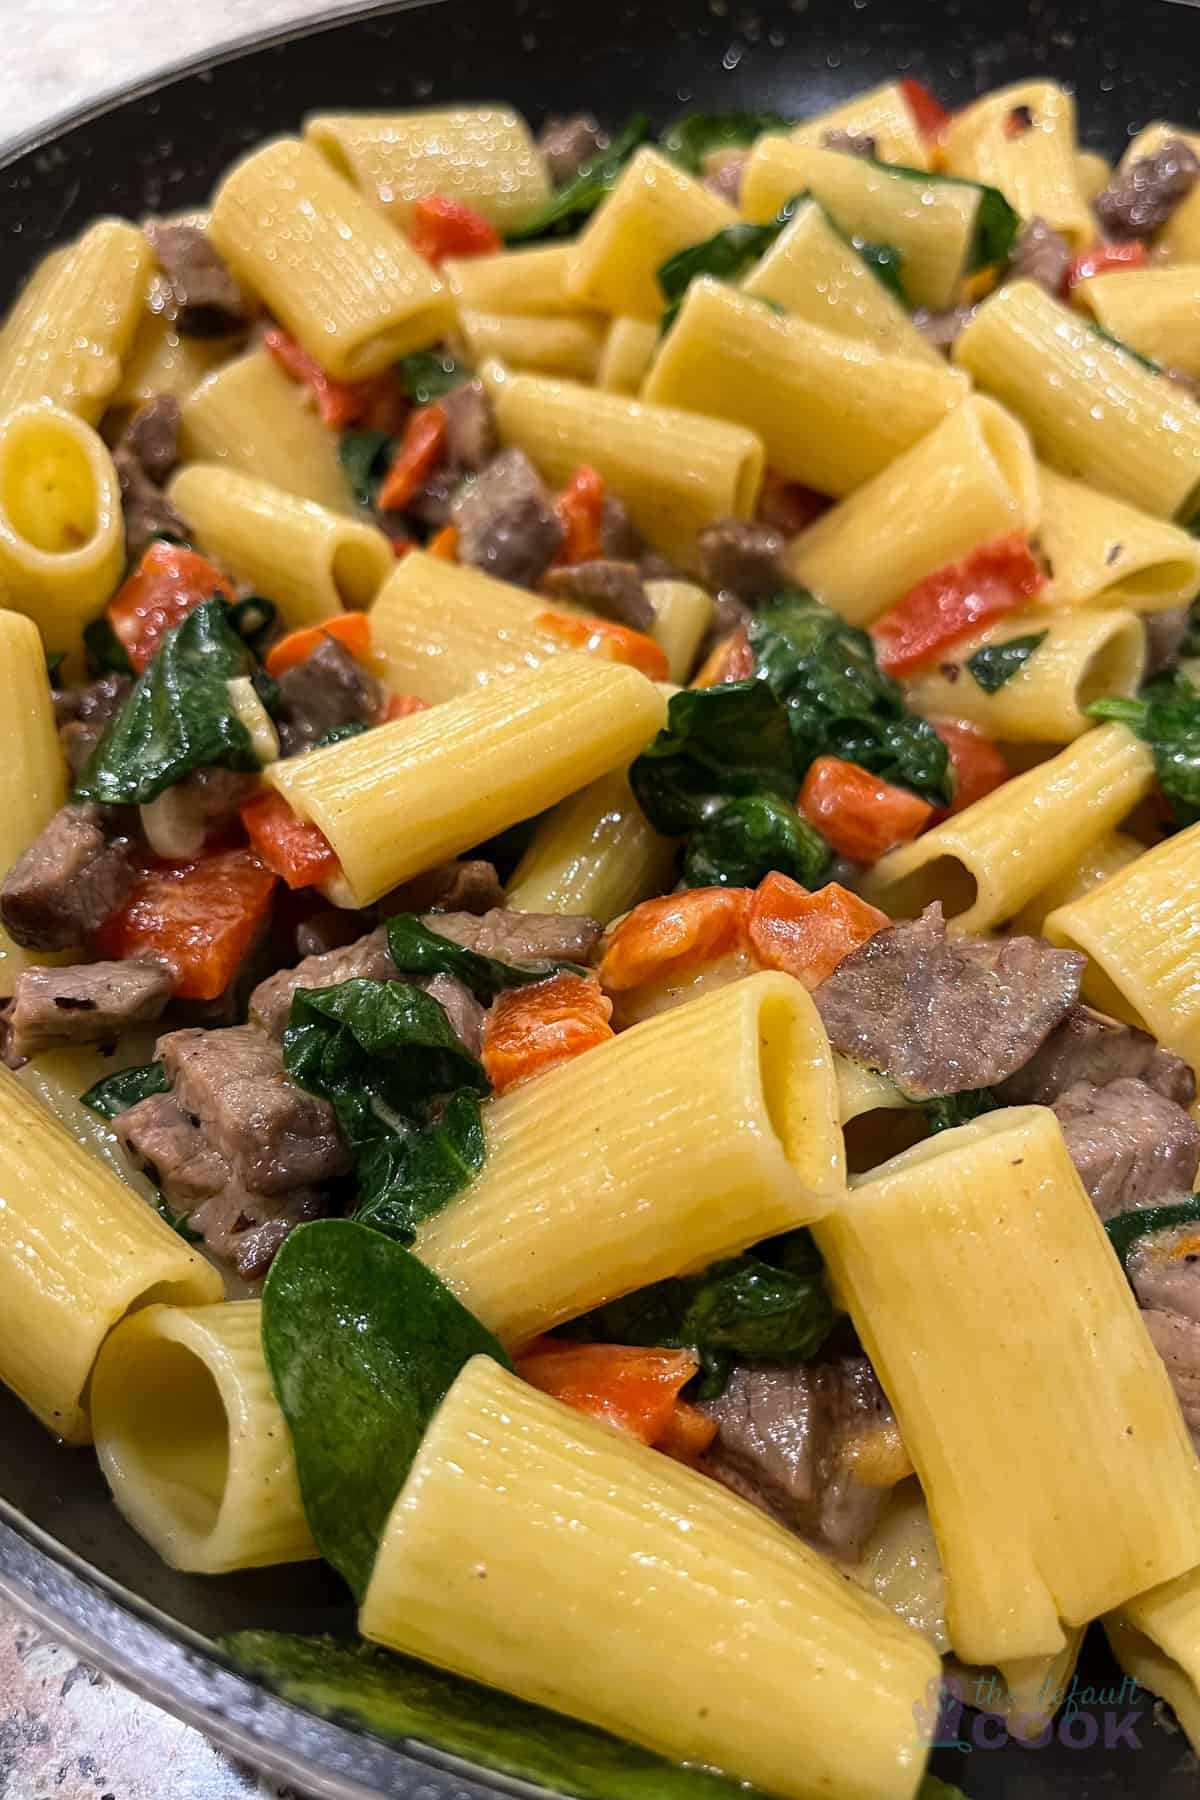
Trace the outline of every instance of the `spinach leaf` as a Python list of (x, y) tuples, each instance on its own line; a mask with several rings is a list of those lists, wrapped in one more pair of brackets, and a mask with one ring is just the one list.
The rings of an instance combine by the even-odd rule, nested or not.
[(333, 726), (318, 739), (312, 748), (317, 749), (324, 748), (357, 736), (370, 729), (364, 721), (349, 721), (344, 724)]
[(852, 247), (885, 288), (904, 305), (908, 304), (902, 281), (903, 255), (897, 248), (889, 244), (872, 242), (855, 237), (849, 240)]
[(147, 1097), (169, 1092), (170, 1084), (162, 1064), (156, 1061), (145, 1065), (127, 1067), (101, 1079), (81, 1096), (81, 1103), (110, 1122), (119, 1114)]
[(47, 677), (52, 690), (59, 691), (62, 687), (62, 666), (66, 658), (66, 652), (46, 652), (45, 661)]
[(581, 165), (576, 174), (525, 224), (507, 234), (508, 243), (524, 242), (546, 235), (560, 235), (593, 211), (616, 185), (625, 166), (636, 150), (649, 137), (649, 121), (646, 113), (636, 113), (606, 147)]
[(952, 185), (975, 189), (979, 196), (971, 244), (968, 252), (964, 273), (1006, 261), (1021, 228), (1021, 217), (997, 188), (959, 177), (915, 169), (870, 158), (880, 169), (927, 186)]
[(832, 856), (824, 837), (797, 812), (795, 805), (767, 792), (730, 799), (692, 834), (683, 857), (682, 878), (688, 887), (719, 885), (755, 886), (770, 872), (777, 871), (813, 889), (827, 878)]
[(227, 617), (233, 629), (257, 658), (261, 656), (265, 646), (275, 631), (278, 621), (278, 610), (274, 603), (260, 595), (249, 595), (226, 607)]
[(802, 589), (781, 594), (757, 611), (748, 630), (759, 676), (786, 709), (791, 737), (793, 772), (799, 782), (816, 756), (829, 754), (857, 764), (882, 778), (908, 787), (937, 804), (950, 803), (951, 777), (947, 748), (927, 720), (909, 713), (898, 684), (878, 669), (869, 634), (853, 627)]
[(344, 431), (339, 438), (337, 452), (340, 465), (347, 478), (356, 504), (367, 509), (373, 506), (392, 457), (393, 441), (387, 432), (376, 430)]
[(87, 670), (90, 676), (98, 677), (108, 673), (134, 674), (127, 651), (116, 634), (105, 613), (85, 626), (83, 634)]
[(982, 647), (967, 659), (966, 666), (980, 688), (986, 693), (991, 694), (996, 692), (1017, 674), (1048, 635), (1044, 632), (1027, 634)]
[(604, 1305), (562, 1327), (559, 1334), (582, 1340), (692, 1349), (700, 1359), (704, 1371), (699, 1396), (707, 1399), (723, 1391), (732, 1358), (761, 1357), (784, 1363), (812, 1358), (832, 1329), (835, 1314), (824, 1279), (824, 1264), (808, 1230), (802, 1229), (758, 1245), (754, 1251), (713, 1264), (699, 1275), (667, 1280)]
[(1110, 1242), (1127, 1274), (1131, 1252), (1146, 1235), (1177, 1226), (1200, 1222), (1200, 1195), (1194, 1195), (1179, 1203), (1127, 1211), (1114, 1216), (1104, 1223)]
[(87, 762), (75, 787), (75, 797), (107, 804), (144, 804), (197, 768), (216, 765), (243, 771), (256, 771), (260, 766), (249, 735), (229, 700), (228, 681), (251, 674), (255, 666), (252, 654), (230, 625), (224, 603), (217, 597), (196, 607), (179, 625), (167, 632), (155, 656), (137, 680), (125, 704)]
[(711, 819), (722, 800), (768, 792), (785, 799), (796, 791), (786, 713), (763, 682), (745, 681), (677, 692), (669, 702), (667, 725), (632, 765), (629, 777), (640, 806), (658, 830), (672, 837), (692, 831)]
[(1200, 694), (1184, 676), (1174, 671), (1147, 684), (1137, 698), (1110, 697), (1094, 702), (1084, 709), (1089, 717), (1120, 721), (1150, 745), (1153, 752), (1158, 780), (1177, 824), (1184, 827), (1200, 820)]
[(734, 111), (713, 114), (695, 113), (683, 116), (669, 126), (660, 139), (660, 148), (665, 155), (692, 174), (701, 174), (707, 157), (716, 151), (749, 146), (764, 134), (786, 132), (795, 122), (776, 112), (767, 111)]
[(657, 273), (658, 284), (667, 302), (659, 325), (664, 334), (673, 323), (691, 282), (704, 275), (727, 281), (735, 280), (764, 255), (794, 215), (805, 195), (796, 195), (786, 202), (773, 221), (760, 225), (742, 223), (726, 228), (700, 243), (684, 248), (662, 264)]
[(1085, 320), (1084, 322), (1093, 335), (1097, 336), (1132, 359), (1150, 372), (1158, 374), (1162, 373), (1162, 365), (1148, 357), (1095, 322)]
[(469, 371), (458, 363), (449, 350), (444, 346), (437, 349), (417, 351), (404, 356), (394, 365), (395, 373), (405, 394), (418, 405), (422, 406), (442, 397), (468, 378)]
[(350, 1725), (401, 1747), (413, 1738), (506, 1776), (583, 1800), (765, 1800), (756, 1789), (701, 1769), (676, 1765), (597, 1729), (408, 1658), (403, 1658), (362, 1643), (265, 1631), (242, 1631), (219, 1640), (220, 1648), (238, 1668), (285, 1699), (337, 1723)]
[(562, 970), (585, 974), (580, 966), (564, 961), (541, 960), (519, 967), (470, 950), (430, 929), (416, 915), (398, 914), (388, 920), (387, 933), (390, 956), (402, 974), (421, 976), (449, 974), (463, 982), (480, 1002), (488, 1002), (507, 989), (542, 981)]
[(263, 1349), (274, 1388), (292, 1437), (306, 1516), (318, 1548), (361, 1600), (368, 1583), (380, 1535), (431, 1418), (465, 1363), (480, 1352), (510, 1366), (502, 1348), (429, 1269), (388, 1236), (350, 1220), (332, 1219), (301, 1226), (287, 1238), (274, 1261), (263, 1292)]
[(1000, 1104), (989, 1088), (966, 1090), (950, 1095), (923, 1100), (920, 1104), (925, 1114), (929, 1134), (933, 1135), (968, 1123), (978, 1117), (998, 1108)]

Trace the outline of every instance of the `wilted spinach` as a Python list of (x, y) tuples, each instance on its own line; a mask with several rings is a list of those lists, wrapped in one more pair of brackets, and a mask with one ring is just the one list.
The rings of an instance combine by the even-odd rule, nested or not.
[(444, 346), (437, 349), (417, 351), (403, 357), (394, 365), (396, 375), (405, 394), (420, 407), (444, 396), (468, 378), (469, 371), (458, 363), (452, 353)]
[(430, 929), (416, 915), (400, 914), (388, 919), (387, 930), (389, 952), (400, 973), (425, 977), (446, 974), (457, 978), (482, 1002), (489, 1002), (506, 989), (540, 982), (562, 970), (585, 973), (579, 966), (565, 961), (538, 960), (519, 967), (468, 949)]
[(127, 1067), (103, 1078), (81, 1095), (81, 1103), (110, 1122), (119, 1114), (146, 1098), (168, 1092), (170, 1084), (162, 1063), (156, 1061), (145, 1065)]
[(1152, 748), (1158, 780), (1177, 824), (1184, 827), (1200, 820), (1200, 694), (1182, 673), (1171, 672), (1147, 684), (1137, 698), (1109, 697), (1092, 703), (1085, 710), (1090, 717), (1122, 722)]
[(372, 508), (392, 458), (395, 441), (385, 432), (378, 429), (342, 432), (338, 442), (338, 458), (356, 503), (363, 508)]
[(1049, 634), (1044, 632), (1028, 634), (981, 647), (967, 659), (966, 666), (980, 688), (988, 694), (995, 693), (1017, 674)]
[(702, 173), (707, 158), (716, 151), (748, 147), (764, 134), (787, 132), (795, 122), (774, 111), (758, 111), (733, 111), (712, 114), (694, 113), (683, 116), (669, 126), (660, 138), (660, 147), (664, 154), (691, 174)]
[(989, 1088), (966, 1090), (954, 1094), (927, 1099), (920, 1102), (926, 1118), (929, 1134), (934, 1135), (946, 1130), (957, 1128), (997, 1108), (1000, 1104)]
[(581, 165), (577, 172), (536, 214), (517, 229), (508, 233), (508, 243), (520, 243), (548, 235), (560, 235), (592, 212), (616, 185), (625, 166), (637, 149), (649, 137), (649, 121), (646, 113), (637, 113), (631, 118), (609, 144)]

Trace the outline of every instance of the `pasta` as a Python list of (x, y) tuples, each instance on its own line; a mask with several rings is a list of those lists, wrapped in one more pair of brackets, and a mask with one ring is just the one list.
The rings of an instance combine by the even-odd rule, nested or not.
[(463, 337), (476, 360), (495, 358), (515, 369), (588, 381), (596, 376), (604, 337), (600, 324), (585, 316), (554, 318), (484, 312), (460, 308), (458, 320)]
[(795, 128), (790, 135), (794, 142), (821, 144), (827, 133), (833, 131), (873, 140), (876, 155), (885, 161), (916, 169), (927, 169), (930, 165), (928, 147), (916, 124), (901, 83), (889, 82), (855, 96), (843, 105), (817, 115)]
[(1174, 367), (1191, 376), (1200, 376), (1200, 347), (1196, 340), (1195, 319), (1200, 300), (1200, 268), (1195, 263), (1170, 267), (1094, 275), (1076, 284), (1073, 297), (1085, 305), (1104, 329), (1152, 360)]
[(566, 243), (504, 250), (496, 253), (465, 258), (448, 258), (442, 265), (443, 276), (459, 309), (487, 313), (550, 318), (579, 316), (581, 308), (566, 286), (571, 252)]
[(998, 188), (1023, 218), (1037, 217), (1068, 238), (1076, 249), (1084, 248), (1095, 236), (1095, 227), (1079, 177), (1074, 100), (1063, 87), (1049, 81), (1031, 81), (991, 91), (955, 115), (944, 142), (945, 167), (951, 172)]
[[(637, 1026), (592, 1053), (593, 1061), (567, 1065), (493, 1104), (487, 1115), (488, 1158), (482, 1177), (419, 1231), (415, 1249), (503, 1342), (517, 1344), (602, 1302), (661, 1278), (698, 1268), (751, 1242), (826, 1214), (844, 1187), (836, 1089), (827, 1047), (812, 1001), (788, 978), (761, 973)], [(580, 1150), (568, 1166), (557, 1153), (557, 1130), (568, 1123)], [(693, 1173), (683, 1185), (673, 1176), (686, 1147)]]
[[(11, 786), (0, 824), (0, 878), (48, 822), (64, 798), (63, 769), (55, 725), (53, 705), (41, 637), (32, 622), (10, 611), (0, 611), (0, 692), (4, 693), (0, 716), (0, 753)], [(0, 996), (11, 997), (18, 974), (36, 961), (32, 953), (17, 945), (0, 924)]]
[(344, 608), (369, 608), (395, 564), (389, 541), (376, 528), (218, 464), (193, 463), (178, 472), (169, 486), (170, 498), (195, 532), (196, 539), (219, 563), (256, 592), (270, 592), (287, 627), (310, 625)]
[(1054, 604), (1100, 603), (1149, 612), (1168, 609), (1186, 603), (1200, 583), (1200, 545), (1191, 533), (1042, 466), (1037, 474), (1041, 495), (1040, 543), (1051, 574), (1045, 597)]
[(335, 511), (350, 511), (349, 488), (338, 464), (335, 446), (308, 404), (304, 391), (288, 378), (265, 351), (254, 350), (220, 368), (203, 380), (183, 403), (181, 449), (185, 460), (218, 463)]
[(367, 905), (410, 876), (551, 805), (630, 758), (651, 737), (665, 715), (664, 703), (652, 684), (632, 669), (573, 657), (548, 668), (521, 673), (502, 686), (449, 702), (428, 715), (400, 721), (305, 757), (274, 764), (267, 777), (299, 815), (317, 825), (335, 849), (356, 905)]
[(577, 241), (568, 264), (568, 291), (582, 304), (614, 315), (657, 320), (666, 300), (656, 278), (659, 267), (675, 253), (736, 223), (736, 215), (731, 207), (651, 149), (641, 149), (630, 162), (618, 184)]
[(308, 144), (282, 137), (249, 155), (227, 175), (214, 199), (209, 233), (242, 282), (269, 304), (303, 346), (330, 373), (349, 381), (376, 373), (405, 353), (427, 344), (453, 324), (452, 298), (427, 264)]
[(1200, 1594), (1197, 1572), (1193, 1570), (1132, 1600), (1104, 1621), (1109, 1644), (1118, 1663), (1134, 1681), (1168, 1702), (1194, 1750), (1200, 1740), (1200, 1701), (1197, 1694), (1200, 1665), (1197, 1637)]
[(602, 347), (596, 375), (596, 385), (603, 391), (632, 396), (639, 392), (658, 347), (659, 333), (657, 325), (645, 320), (629, 317), (617, 317), (612, 320)]
[(110, 400), (114, 407), (137, 407), (165, 394), (184, 402), (207, 376), (229, 361), (241, 347), (239, 338), (198, 338), (182, 335), (167, 315), (147, 310), (143, 315), (122, 368), (120, 382)]
[(1144, 847), (1137, 839), (1123, 831), (1114, 831), (1094, 843), (1074, 865), (1038, 892), (1013, 920), (1015, 931), (1041, 934), (1048, 915), (1059, 908), (1084, 896), (1134, 861), (1143, 853)]
[(712, 599), (702, 587), (684, 581), (663, 580), (646, 583), (646, 593), (655, 613), (652, 634), (667, 654), (670, 681), (684, 682), (693, 668), (700, 645), (711, 625), (714, 611)]
[[(924, 1489), (946, 1576), (948, 1633), (959, 1656), (978, 1665), (1052, 1654), (1064, 1646), (1063, 1622), (1075, 1627), (1194, 1563), (1200, 1523), (1200, 1492), (1193, 1453), (1166, 1378), (1052, 1116), (1043, 1108), (1017, 1108), (982, 1119), (905, 1153), (855, 1187), (843, 1207), (814, 1228), (855, 1324), (885, 1384)], [(978, 1369), (985, 1363), (993, 1374), (986, 1413), (979, 1405)], [(1074, 1274), (1069, 1293), (1061, 1288), (1056, 1271), (1068, 1263)], [(1069, 1456), (1049, 1451), (1070, 1442)]]
[(507, 903), (519, 910), (587, 914), (607, 922), (668, 884), (677, 846), (653, 830), (633, 798), (625, 771), (615, 770), (555, 806), (540, 823), (508, 886)]
[[(1200, 194), (1194, 189), (1182, 197), (1164, 224), (1154, 234), (1154, 243), (1178, 262), (1193, 262), (1200, 258)], [(1200, 134), (1160, 121), (1149, 124), (1129, 142), (1118, 166), (1118, 173), (1126, 171), (1141, 159), (1151, 156), (1169, 140), (1181, 140), (1196, 154), (1200, 154)]]

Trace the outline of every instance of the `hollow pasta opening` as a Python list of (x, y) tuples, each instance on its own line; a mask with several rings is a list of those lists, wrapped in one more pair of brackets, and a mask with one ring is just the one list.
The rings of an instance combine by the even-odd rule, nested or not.
[(890, 884), (879, 903), (895, 918), (915, 918), (930, 904), (940, 900), (947, 920), (970, 911), (978, 900), (978, 881), (957, 856), (948, 854), (932, 859), (908, 875)]
[(19, 422), (9, 435), (4, 458), (0, 504), (13, 534), (43, 554), (68, 555), (79, 551), (95, 535), (99, 524), (95, 472), (85, 446), (55, 419), (33, 415)]
[(108, 1382), (105, 1397), (105, 1435), (130, 1495), (137, 1494), (142, 1505), (169, 1516), (178, 1531), (204, 1538), (215, 1530), (225, 1492), (230, 1462), (229, 1421), (217, 1383), (204, 1362), (187, 1345), (161, 1337), (139, 1345), (139, 1353), (124, 1372), (130, 1379)]
[(332, 555), (331, 573), (333, 584), (343, 605), (350, 610), (365, 610), (372, 603), (379, 588), (381, 579), (380, 564), (373, 547), (356, 538), (346, 538), (336, 544)]
[(1023, 521), (1032, 522), (1038, 515), (1040, 500), (1035, 459), (1030, 451), (1026, 435), (1017, 421), (996, 403), (977, 398), (974, 413), (985, 448), (996, 465), (1005, 486), (1016, 499)]
[(1118, 581), (1102, 590), (1100, 595), (1107, 604), (1123, 601), (1160, 601), (1167, 595), (1182, 602), (1192, 593), (1200, 582), (1200, 576), (1196, 564), (1183, 560), (1155, 560), (1122, 574)]
[(1145, 635), (1139, 620), (1132, 620), (1114, 631), (1085, 664), (1076, 694), (1076, 704), (1081, 713), (1093, 702), (1110, 695), (1133, 695), (1142, 676), (1145, 659)]
[(815, 1049), (806, 1017), (785, 992), (765, 996), (760, 1004), (758, 1020), (759, 1066), (762, 1095), (767, 1116), (789, 1163), (796, 1164), (810, 1148), (813, 1120), (804, 1100), (809, 1090), (807, 1081)]

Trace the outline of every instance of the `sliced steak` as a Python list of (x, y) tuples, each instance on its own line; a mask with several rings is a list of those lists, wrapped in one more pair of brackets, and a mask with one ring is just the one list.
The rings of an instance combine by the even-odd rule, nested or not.
[(444, 912), (429, 915), (422, 921), (432, 930), (471, 950), (517, 966), (549, 960), (588, 964), (604, 930), (598, 921), (584, 915), (545, 914), (498, 908), (479, 916), (466, 913)]
[[(787, 1366), (757, 1360), (733, 1365), (724, 1393), (701, 1408), (718, 1423), (718, 1435), (702, 1466), (726, 1485), (780, 1521), (846, 1561), (857, 1560), (877, 1520), (888, 1487), (908, 1472), (895, 1420), (866, 1356), (858, 1355)], [(869, 1464), (873, 1479), (869, 1485), (855, 1471)]]
[(1191, 1192), (1200, 1158), (1200, 1130), (1183, 1109), (1137, 1078), (1121, 1078), (1101, 1087), (1085, 1082), (1077, 1083), (1052, 1103), (1072, 1160), (1101, 1218), (1107, 1219), (1125, 1210), (1160, 1203), (1165, 1196)]
[(161, 537), (185, 541), (189, 538), (189, 528), (163, 492), (149, 477), (132, 451), (118, 447), (113, 458), (120, 485), (126, 552), (129, 561), (136, 561), (150, 542)]
[(729, 592), (746, 603), (766, 598), (788, 584), (779, 560), (786, 543), (783, 533), (768, 525), (731, 518), (718, 521), (702, 530), (696, 539), (703, 583), (712, 593)]
[(550, 571), (544, 579), (543, 590), (551, 596), (575, 602), (593, 614), (615, 621), (640, 632), (648, 632), (654, 625), (655, 611), (648, 598), (636, 563), (598, 559)]
[(1008, 1105), (1031, 1104), (1049, 1105), (1078, 1082), (1100, 1086), (1126, 1078), (1137, 1078), (1180, 1106), (1188, 1107), (1195, 1098), (1196, 1084), (1191, 1067), (1173, 1053), (1160, 1049), (1148, 1034), (1134, 1028), (1082, 1004), (1073, 1007), (1028, 1063), (998, 1087), (998, 1097)]
[(119, 437), (116, 447), (132, 454), (148, 479), (159, 488), (170, 477), (179, 460), (179, 435), (181, 423), (181, 408), (179, 400), (173, 394), (163, 393), (144, 403), (135, 410)]
[(823, 133), (821, 142), (824, 148), (865, 158), (875, 158), (877, 154), (877, 143), (873, 136), (840, 128), (830, 128)]
[(113, 1043), (121, 1031), (131, 1024), (157, 1020), (174, 992), (175, 977), (157, 965), (128, 961), (83, 964), (68, 968), (31, 967), (18, 975), (8, 1016), (9, 1043), (12, 1054), (25, 1059), (64, 1044)]
[(885, 928), (845, 958), (813, 996), (834, 1048), (864, 1065), (891, 1075), (910, 1098), (925, 1098), (998, 1084), (1027, 1063), (1076, 1002), (1086, 959), (1079, 953), (1054, 949), (1042, 939), (1021, 936), (1003, 940), (947, 939), (941, 906), (935, 903), (916, 921)]
[(479, 473), (495, 457), (498, 447), (493, 410), (483, 382), (476, 379), (464, 383), (448, 392), (441, 401), (446, 423), (445, 463), (457, 481), (465, 473)]
[(1200, 1449), (1200, 1323), (1172, 1312), (1148, 1310), (1141, 1315), (1154, 1345), (1166, 1366), (1187, 1427)]
[(206, 233), (194, 225), (151, 222), (144, 229), (159, 265), (167, 279), (177, 311), (176, 323), (181, 334), (200, 337), (222, 336), (242, 331), (248, 322), (249, 309), (245, 294)]
[(443, 1007), (452, 1029), (462, 1045), (477, 1058), (481, 1051), (486, 1010), (465, 984), (449, 974), (438, 974), (426, 980), (413, 981), (413, 985), (419, 986)]
[(1035, 215), (1024, 224), (1013, 246), (1008, 274), (1011, 279), (1025, 278), (1031, 280), (1056, 297), (1061, 294), (1073, 260), (1072, 249), (1068, 239), (1048, 225), (1044, 219)]
[(373, 676), (334, 638), (326, 634), (317, 648), (308, 657), (285, 672), (279, 680), (279, 713), (276, 721), (282, 752), (287, 757), (311, 748), (332, 729), (349, 724), (373, 724), (383, 704), (383, 690)]
[(458, 552), (461, 561), (503, 580), (535, 588), (562, 545), (564, 533), (553, 507), (550, 491), (525, 453), (514, 447), (499, 454), (468, 488), (456, 495), (450, 511), (459, 533)]
[(397, 972), (388, 950), (385, 926), (381, 926), (348, 945), (307, 957), (293, 968), (279, 971), (258, 985), (250, 996), (249, 1016), (275, 1038), (281, 1039), (288, 1020), (293, 996), (298, 990), (333, 986), (352, 979), (388, 980), (396, 977)]
[(301, 920), (295, 927), (295, 945), (298, 958), (303, 959), (323, 955), (349, 947), (372, 928), (373, 912), (329, 907)]
[(940, 311), (923, 308), (914, 309), (911, 316), (913, 324), (931, 346), (947, 353), (962, 332), (974, 317), (977, 307), (963, 305)]
[(1170, 1312), (1200, 1323), (1200, 1240), (1195, 1223), (1149, 1234), (1134, 1245), (1129, 1256), (1129, 1274), (1141, 1307)]
[(156, 1047), (182, 1112), (198, 1121), (240, 1180), (253, 1191), (271, 1194), (317, 1184), (349, 1171), (350, 1158), (330, 1104), (292, 1084), (284, 1073), (281, 1048), (277, 1040), (252, 1024), (218, 1030), (186, 1029), (162, 1037)]
[(131, 677), (113, 672), (104, 675), (73, 694), (72, 716), (60, 726), (60, 740), (72, 779), (77, 778), (123, 706), (132, 688)]
[(420, 907), (414, 906), (411, 910), (426, 910), (430, 908), (448, 912), (462, 912), (479, 915), (503, 906), (504, 890), (493, 863), (484, 859), (463, 859), (450, 862), (428, 873), (422, 880), (438, 883), (433, 893)]
[(724, 154), (705, 169), (703, 184), (708, 190), (735, 207), (739, 205), (742, 182), (749, 157), (749, 151), (731, 151)]
[[(398, 539), (408, 541), (403, 521), (413, 521), (432, 530), (439, 530), (450, 521), (452, 504), (463, 482), (463, 477), (449, 465), (443, 465), (432, 472), (404, 510), (403, 520), (396, 514)], [(385, 527), (388, 515), (384, 515), (383, 523)]]
[(564, 186), (577, 174), (581, 166), (609, 144), (609, 138), (591, 113), (581, 113), (562, 118), (553, 116), (546, 121), (537, 137), (537, 145), (545, 160), (551, 181), (555, 187)]
[(125, 821), (115, 811), (89, 802), (62, 807), (9, 871), (0, 889), (0, 919), (13, 939), (23, 947), (40, 950), (75, 949), (119, 907), (134, 887), (138, 872), (129, 838), (122, 832)]
[(1165, 224), (1181, 201), (1190, 193), (1200, 172), (1200, 163), (1184, 139), (1166, 139), (1153, 154), (1136, 160), (1126, 171), (1116, 173), (1109, 184), (1093, 201), (1093, 208), (1105, 236), (1110, 239), (1128, 239), (1147, 236)]
[(603, 557), (612, 560), (637, 562), (644, 552), (644, 545), (641, 535), (630, 519), (625, 503), (616, 495), (606, 492), (603, 504), (600, 528), (600, 543)]
[[(230, 1255), (240, 1277), (249, 1282), (260, 1280), (267, 1274), (277, 1252), (296, 1225), (325, 1216), (329, 1210), (327, 1198), (318, 1191), (295, 1190), (274, 1203), (261, 1196), (248, 1196), (250, 1207), (243, 1206), (228, 1237), (229, 1250), (223, 1248), (217, 1234), (217, 1200), (206, 1203), (191, 1217), (193, 1225), (202, 1227), (206, 1244), (218, 1255)], [(232, 1209), (228, 1195), (223, 1212), (226, 1217)], [(276, 1208), (273, 1216), (263, 1216)]]
[(1174, 667), (1189, 629), (1189, 608), (1181, 607), (1141, 615), (1145, 634), (1145, 663), (1142, 680), (1148, 681)]

